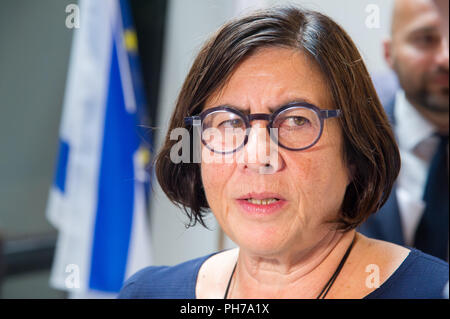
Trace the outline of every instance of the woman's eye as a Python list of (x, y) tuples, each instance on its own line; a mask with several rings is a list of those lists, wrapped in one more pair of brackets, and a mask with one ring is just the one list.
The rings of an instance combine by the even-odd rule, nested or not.
[(299, 127), (303, 126), (309, 122), (305, 117), (298, 116), (294, 116), (286, 119), (285, 122), (288, 127)]
[(230, 119), (232, 120), (227, 120), (220, 123), (219, 127), (228, 128), (238, 128), (242, 127), (242, 121), (239, 119)]

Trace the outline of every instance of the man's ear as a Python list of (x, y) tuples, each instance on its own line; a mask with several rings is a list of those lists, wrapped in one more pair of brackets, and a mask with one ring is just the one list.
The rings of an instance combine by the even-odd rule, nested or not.
[(393, 48), (392, 44), (392, 40), (391, 38), (387, 38), (383, 40), (383, 51), (385, 60), (391, 69), (393, 69), (393, 51), (392, 53)]

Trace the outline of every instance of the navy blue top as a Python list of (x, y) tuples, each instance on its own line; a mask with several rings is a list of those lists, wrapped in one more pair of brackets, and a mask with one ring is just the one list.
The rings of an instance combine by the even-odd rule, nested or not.
[[(444, 295), (444, 288), (449, 279), (449, 267), (448, 263), (410, 247), (411, 252), (394, 273), (377, 289), (365, 297), (365, 299), (393, 299), (397, 298), (406, 299), (441, 299)], [(196, 299), (195, 291), (198, 272), (202, 264), (215, 253), (206, 256), (185, 262), (175, 266), (150, 266), (138, 272), (126, 281), (118, 297), (125, 299), (157, 298), (168, 299)]]

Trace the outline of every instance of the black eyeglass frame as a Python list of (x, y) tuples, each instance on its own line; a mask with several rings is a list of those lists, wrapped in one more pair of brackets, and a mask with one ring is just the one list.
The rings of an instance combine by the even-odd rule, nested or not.
[[(312, 104), (301, 102), (294, 102), (281, 107), (271, 114), (261, 113), (257, 113), (245, 115), (243, 112), (229, 106), (220, 106), (208, 109), (197, 115), (185, 117), (184, 120), (186, 126), (195, 126), (195, 121), (200, 121), (200, 125), (203, 125), (203, 121), (208, 114), (219, 111), (226, 111), (234, 113), (243, 119), (246, 126), (246, 134), (243, 143), (235, 149), (231, 151), (221, 152), (213, 149), (201, 138), (202, 142), (207, 148), (216, 153), (223, 154), (228, 154), (236, 152), (247, 144), (251, 126), (251, 122), (255, 120), (263, 120), (268, 121), (266, 128), (273, 141), (278, 145), (288, 150), (295, 151), (301, 151), (312, 147), (317, 143), (323, 133), (324, 121), (326, 119), (339, 117), (342, 113), (340, 109), (332, 110), (322, 109)], [(278, 115), (293, 108), (306, 108), (315, 112), (318, 116), (320, 123), (320, 130), (316, 139), (308, 146), (300, 148), (293, 148), (287, 147), (274, 138), (270, 131), (274, 122)]]

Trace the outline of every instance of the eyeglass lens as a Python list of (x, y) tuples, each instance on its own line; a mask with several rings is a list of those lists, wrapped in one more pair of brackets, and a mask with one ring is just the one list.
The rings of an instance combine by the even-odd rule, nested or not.
[[(314, 143), (320, 135), (321, 127), (321, 123), (320, 118), (314, 110), (308, 108), (298, 107), (287, 109), (278, 114), (273, 121), (272, 127), (275, 131), (274, 137), (278, 139), (278, 142), (281, 146), (293, 149), (302, 149), (307, 147)], [(246, 142), (246, 137), (249, 132), (247, 129), (246, 120), (238, 114), (227, 110), (218, 110), (206, 115), (202, 123), (202, 141), (212, 150), (218, 152), (231, 152), (242, 146)]]

